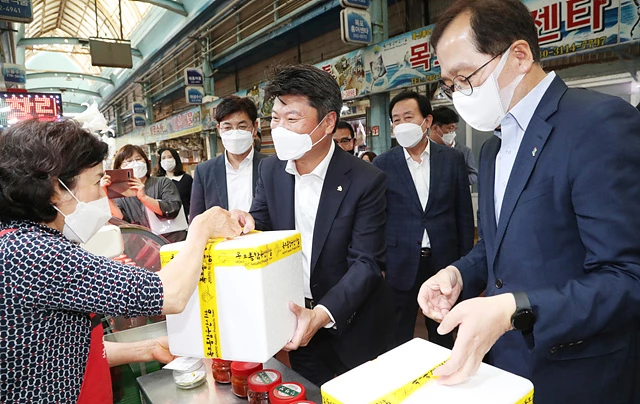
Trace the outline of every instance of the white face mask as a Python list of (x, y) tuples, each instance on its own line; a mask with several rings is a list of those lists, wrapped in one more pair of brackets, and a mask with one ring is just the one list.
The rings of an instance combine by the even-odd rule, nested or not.
[(169, 172), (173, 172), (176, 166), (176, 162), (175, 159), (171, 158), (172, 159), (167, 159), (161, 160), (161, 166), (165, 171)]
[(473, 93), (469, 96), (465, 95), (457, 91), (453, 92), (452, 99), (455, 107), (464, 121), (477, 130), (482, 131), (492, 131), (499, 126), (501, 121), (506, 114), (510, 104), (516, 88), (524, 76), (524, 74), (520, 74), (508, 85), (502, 89), (499, 88), (498, 79), (506, 63), (509, 53), (508, 49), (501, 58), (497, 67), (481, 86), (473, 87)]
[(277, 127), (272, 130), (272, 137), (277, 156), (281, 160), (285, 161), (290, 160), (296, 160), (300, 158), (326, 137), (327, 133), (316, 142), (312, 144), (311, 136), (324, 120), (326, 115), (309, 134), (299, 134), (282, 127)]
[(62, 234), (71, 241), (79, 243), (85, 243), (95, 235), (107, 222), (111, 218), (111, 214), (107, 197), (106, 196), (97, 200), (89, 202), (80, 202), (61, 180), (57, 179), (60, 183), (73, 197), (77, 201), (77, 205), (72, 213), (68, 215), (63, 214), (56, 206), (52, 206), (66, 218)]
[(423, 131), (421, 126), (424, 122), (427, 119), (425, 118), (420, 125), (413, 123), (402, 123), (397, 125), (393, 128), (393, 132), (398, 143), (404, 148), (411, 148), (417, 145), (423, 138), (425, 131)]
[(122, 165), (122, 168), (126, 169), (130, 168), (133, 169), (134, 176), (139, 179), (140, 179), (146, 176), (147, 172), (148, 172), (146, 163), (141, 161), (132, 161), (132, 162)]
[(442, 135), (442, 139), (443, 141), (446, 145), (451, 145), (453, 142), (456, 136), (456, 132), (454, 130), (453, 132), (447, 133)]
[(249, 149), (253, 143), (253, 136), (252, 132), (245, 130), (229, 130), (224, 132), (220, 131), (220, 136), (224, 147), (229, 153), (234, 154), (242, 154), (249, 150)]

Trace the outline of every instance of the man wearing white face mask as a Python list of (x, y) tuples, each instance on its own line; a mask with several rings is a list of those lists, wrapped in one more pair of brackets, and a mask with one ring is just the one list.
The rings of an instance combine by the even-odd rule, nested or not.
[(476, 372), (484, 355), (496, 366), (530, 379), (535, 386), (535, 403), (640, 403), (640, 346), (640, 312), (640, 185), (640, 113), (622, 99), (582, 89), (570, 89), (553, 72), (546, 74), (541, 67), (537, 25), (527, 7), (520, 0), (459, 0), (441, 14), (430, 39), (441, 66), (443, 92), (451, 97), (458, 112), (467, 123), (479, 130), (501, 129), (483, 145), (479, 162), (479, 241), (468, 255), (437, 273), (422, 286), (418, 299), (425, 314), (441, 322), (439, 332), (446, 333), (458, 326), (457, 340), (449, 360), (434, 372), (445, 385), (465, 381)]
[(474, 157), (470, 148), (455, 140), (456, 138), (457, 123), (459, 122), (459, 116), (451, 109), (444, 106), (433, 108), (432, 114), (433, 120), (430, 137), (432, 141), (455, 149), (461, 152), (464, 156), (467, 168), (469, 181), (470, 186), (477, 183), (478, 172)]
[[(431, 125), (431, 106), (427, 97), (412, 91), (403, 91), (391, 100), (389, 110), (393, 131), (400, 146), (383, 153), (372, 163), (387, 174), (387, 253), (386, 278), (394, 291), (394, 303), (398, 325), (398, 344), (412, 340), (418, 311), (417, 296), (421, 284), (442, 267), (450, 264), (468, 252), (473, 245), (474, 227), (471, 199), (466, 168), (462, 154), (454, 149), (431, 142), (428, 135)], [(452, 335), (441, 336), (437, 332), (437, 323), (427, 318), (426, 323), (430, 341), (449, 348), (453, 346)]]
[(191, 194), (191, 206), (189, 215), (191, 219), (215, 205), (229, 210), (238, 209), (247, 212), (250, 208), (257, 179), (258, 163), (267, 156), (254, 150), (254, 134), (258, 131), (257, 108), (251, 99), (246, 97), (229, 96), (224, 98), (216, 108), (217, 129), (225, 150), (223, 154), (196, 166)]
[(385, 176), (380, 170), (337, 147), (332, 138), (342, 105), (339, 86), (331, 75), (311, 65), (279, 67), (265, 90), (265, 99), (274, 98), (271, 126), (273, 139), (277, 155), (263, 160), (251, 212), (259, 230), (299, 230), (302, 237), (302, 269), (304, 282), (305, 306), (289, 305), (299, 321), (291, 342), (284, 347), (289, 353), (292, 368), (319, 386), (337, 375), (376, 357), (393, 345), (395, 334), (390, 290), (382, 278), (381, 269), (385, 249), (384, 236), (385, 210)]

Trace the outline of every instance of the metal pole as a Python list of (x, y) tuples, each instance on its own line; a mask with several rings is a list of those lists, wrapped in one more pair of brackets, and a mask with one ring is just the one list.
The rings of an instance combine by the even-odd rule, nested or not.
[[(367, 123), (370, 129), (375, 126), (379, 126), (379, 135), (371, 138), (371, 147), (377, 155), (391, 148), (391, 130), (388, 112), (390, 98), (388, 92), (384, 93), (376, 94), (370, 96), (370, 121)], [(388, 21), (387, 0), (372, 0), (370, 9), (373, 28), (373, 42), (377, 43), (388, 39)]]

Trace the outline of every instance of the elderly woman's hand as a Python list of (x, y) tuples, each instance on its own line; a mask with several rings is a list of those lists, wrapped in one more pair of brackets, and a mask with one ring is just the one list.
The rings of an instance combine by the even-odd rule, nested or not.
[(224, 238), (232, 238), (242, 234), (243, 228), (239, 222), (237, 217), (232, 216), (229, 212), (219, 207), (213, 207), (194, 218), (190, 227), (190, 232), (196, 228), (203, 231), (207, 236), (209, 238), (223, 237)]

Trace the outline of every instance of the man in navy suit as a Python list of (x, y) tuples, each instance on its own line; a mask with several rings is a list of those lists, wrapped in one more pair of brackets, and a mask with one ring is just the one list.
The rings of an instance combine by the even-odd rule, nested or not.
[(235, 96), (224, 97), (216, 109), (215, 118), (217, 122), (217, 129), (226, 151), (221, 155), (197, 165), (195, 169), (191, 198), (191, 205), (189, 215), (192, 218), (214, 206), (219, 206), (228, 210), (238, 209), (246, 211), (250, 208), (257, 179), (258, 163), (267, 156), (254, 150), (254, 137), (258, 130), (257, 109), (251, 98), (242, 98)]
[[(469, 252), (473, 245), (474, 231), (473, 211), (466, 167), (463, 155), (454, 149), (429, 141), (429, 131), (431, 124), (431, 106), (428, 98), (413, 91), (402, 91), (391, 100), (389, 110), (393, 130), (400, 145), (378, 156), (372, 163), (387, 174), (387, 249), (386, 278), (393, 289), (398, 332), (397, 341), (399, 345), (412, 339), (418, 310), (417, 295), (421, 284), (440, 269), (450, 264)], [(442, 336), (437, 333), (438, 322), (426, 319), (429, 340), (449, 348), (454, 347), (451, 334)]]
[[(442, 384), (455, 384), (473, 376), (487, 351), (492, 364), (530, 379), (535, 387), (535, 403), (640, 403), (640, 309), (640, 113), (621, 99), (581, 89), (570, 89), (553, 72), (546, 74), (540, 66), (537, 29), (527, 8), (518, 0), (459, 0), (441, 15), (431, 38), (442, 69), (442, 92), (451, 96), (460, 116), (478, 130), (501, 128), (480, 150), (479, 220), (481, 239), (468, 255), (427, 280), (420, 290), (419, 301), (425, 314), (442, 322), (439, 329), (443, 334), (458, 326), (457, 339), (450, 360), (436, 371)], [(476, 297), (485, 288), (485, 297)], [(452, 308), (458, 298), (464, 300)]]
[(257, 187), (251, 212), (258, 230), (300, 230), (302, 245), (305, 308), (292, 303), (290, 308), (298, 317), (298, 325), (290, 343), (285, 348), (289, 353), (292, 368), (319, 386), (337, 375), (376, 357), (393, 345), (395, 337), (391, 292), (382, 276), (381, 267), (385, 252), (385, 175), (380, 170), (337, 147), (332, 138), (342, 104), (340, 89), (331, 75), (310, 65), (280, 67), (265, 89), (265, 99), (274, 98), (271, 126), (276, 155), (261, 162)]

